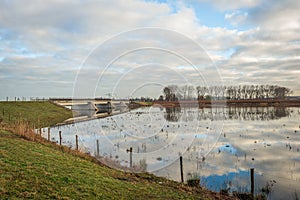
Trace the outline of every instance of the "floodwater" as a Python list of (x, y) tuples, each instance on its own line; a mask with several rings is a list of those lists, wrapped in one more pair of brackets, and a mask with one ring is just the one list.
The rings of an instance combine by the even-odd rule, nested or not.
[[(263, 188), (268, 191), (268, 199), (295, 199), (300, 196), (300, 109), (296, 107), (230, 107), (202, 108), (176, 108), (146, 107), (115, 115), (104, 118), (51, 128), (51, 140), (59, 143), (59, 131), (62, 131), (62, 144), (75, 149), (75, 134), (79, 139), (79, 149), (94, 156), (100, 155), (102, 161), (115, 168), (125, 169), (130, 167), (130, 154), (129, 150), (132, 146), (132, 171), (147, 171), (177, 181), (181, 181), (180, 172), (179, 156), (183, 156), (183, 164), (184, 180), (192, 178), (200, 178), (200, 184), (212, 190), (229, 189), (229, 191), (250, 192), (250, 168), (254, 168), (255, 176), (255, 193), (259, 194)], [(46, 128), (42, 136), (47, 137)], [(99, 144), (97, 149), (97, 139)]]

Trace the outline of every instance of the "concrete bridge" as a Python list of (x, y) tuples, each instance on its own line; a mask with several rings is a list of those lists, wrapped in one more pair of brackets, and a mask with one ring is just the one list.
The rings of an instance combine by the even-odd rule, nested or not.
[(105, 111), (111, 109), (116, 109), (127, 108), (129, 105), (129, 100), (124, 100), (104, 99), (73, 99), (69, 98), (71, 99), (49, 99), (53, 102), (59, 105), (64, 106), (71, 106), (69, 107), (73, 110), (85, 110), (100, 111), (98, 112)]

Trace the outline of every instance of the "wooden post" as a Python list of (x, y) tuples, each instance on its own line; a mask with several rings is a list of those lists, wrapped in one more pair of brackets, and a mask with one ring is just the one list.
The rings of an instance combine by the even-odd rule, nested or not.
[(4, 107), (2, 112), (3, 118), (5, 113)]
[(40, 125), (40, 120), (38, 116), (38, 128)]
[(9, 118), (8, 116), (9, 120), (10, 122), (11, 120), (11, 116), (9, 111)]
[(251, 180), (251, 194), (253, 198), (254, 196), (254, 168), (250, 168)]
[(48, 141), (50, 141), (50, 127), (48, 127)]
[(59, 143), (61, 146), (62, 142), (62, 138), (61, 131), (59, 131)]
[(130, 147), (130, 168), (132, 168), (132, 147)]
[(96, 156), (99, 157), (100, 156), (99, 147), (99, 140), (97, 139), (96, 143), (97, 141), (97, 152)]
[(131, 146), (128, 150), (127, 148), (127, 152), (131, 153), (130, 154), (130, 168), (132, 168), (132, 148)]
[(43, 129), (39, 128), (39, 133), (41, 137), (42, 131), (42, 130)]
[(76, 135), (76, 149), (78, 152), (78, 135)]
[(180, 156), (180, 166), (181, 180), (182, 184), (184, 182), (183, 173), (183, 165), (182, 156)]

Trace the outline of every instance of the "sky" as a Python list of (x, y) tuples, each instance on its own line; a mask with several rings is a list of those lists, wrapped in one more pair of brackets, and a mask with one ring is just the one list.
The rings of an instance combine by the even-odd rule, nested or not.
[(0, 0), (0, 99), (19, 97), (109, 97), (125, 98), (137, 96), (147, 96), (157, 98), (162, 92), (163, 87), (171, 84), (186, 85), (225, 85), (264, 84), (285, 86), (294, 91), (293, 95), (300, 95), (300, 33), (300, 1), (260, 0), (191, 0), (183, 1), (161, 0), (117, 0), (102, 1), (86, 0), (58, 0), (44, 1), (32, 0), (26, 1)]

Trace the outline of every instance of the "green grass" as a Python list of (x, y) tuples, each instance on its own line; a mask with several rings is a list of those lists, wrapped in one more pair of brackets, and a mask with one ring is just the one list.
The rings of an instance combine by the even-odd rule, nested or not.
[(101, 166), (86, 159), (82, 158), (52, 147), (53, 144), (42, 144), (22, 139), (16, 135), (0, 129), (0, 199), (21, 199), (25, 198), (42, 199), (207, 199), (201, 198), (202, 194), (191, 188), (183, 187), (178, 183), (146, 174), (142, 174), (138, 175), (117, 171), (104, 166)]
[(17, 123), (21, 119), (25, 119), (31, 126), (35, 126), (36, 128), (49, 126), (54, 125), (67, 119), (72, 117), (72, 112), (69, 110), (62, 107), (56, 105), (50, 102), (46, 101), (47, 102), (0, 102), (0, 117), (4, 121), (1, 123), (10, 124)]

